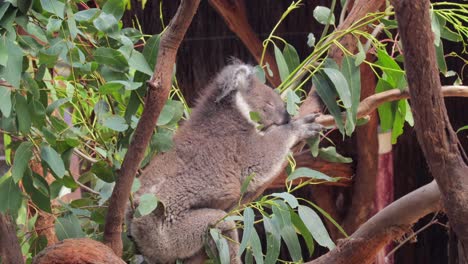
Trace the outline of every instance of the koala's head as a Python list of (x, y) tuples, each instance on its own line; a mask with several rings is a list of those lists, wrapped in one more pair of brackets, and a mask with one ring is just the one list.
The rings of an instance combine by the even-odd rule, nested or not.
[[(290, 121), (290, 117), (285, 108), (285, 106), (279, 94), (269, 87), (258, 80), (255, 74), (255, 70), (252, 66), (240, 63), (237, 61), (223, 69), (215, 80), (215, 84), (220, 91), (216, 98), (216, 102), (218, 103), (224, 100), (229, 100), (247, 121), (255, 125), (258, 123), (265, 129), (273, 125), (281, 125)], [(251, 120), (258, 118), (261, 120)]]

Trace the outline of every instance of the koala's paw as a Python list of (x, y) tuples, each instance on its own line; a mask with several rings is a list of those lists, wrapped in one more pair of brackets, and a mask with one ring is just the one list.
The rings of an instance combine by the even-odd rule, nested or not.
[(323, 126), (319, 124), (314, 122), (317, 116), (321, 115), (319, 114), (310, 114), (298, 119), (294, 121), (293, 122), (294, 128), (299, 138), (299, 140), (303, 140), (309, 138), (318, 136), (318, 135), (324, 128)]

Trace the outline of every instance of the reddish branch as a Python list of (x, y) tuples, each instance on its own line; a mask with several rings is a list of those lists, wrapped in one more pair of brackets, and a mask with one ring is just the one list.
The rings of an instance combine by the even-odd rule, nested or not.
[(110, 201), (104, 233), (104, 241), (119, 257), (122, 253), (122, 243), (121, 236), (124, 213), (133, 181), (151, 137), (159, 115), (167, 99), (171, 85), (173, 68), (175, 63), (176, 55), (177, 51), (191, 21), (198, 7), (200, 0), (183, 0), (180, 5), (174, 17), (171, 21), (161, 38), (157, 62), (152, 79), (148, 83), (149, 88), (145, 101), (145, 107), (134, 134), (133, 139), (125, 156), (119, 176), (117, 179)]
[(418, 221), (422, 217), (430, 213), (440, 210), (440, 193), (436, 183), (434, 181), (429, 184), (422, 187), (408, 194), (389, 205), (366, 222), (355, 232), (349, 238), (341, 240), (335, 249), (317, 259), (306, 263), (311, 264), (327, 264), (331, 263), (338, 264), (369, 264), (374, 262), (376, 254), (386, 245), (393, 240), (399, 238), (410, 229), (411, 225)]
[[(232, 0), (210, 0), (210, 3), (224, 19), (227, 25), (241, 40), (258, 63), (260, 64), (263, 48), (262, 43), (253, 30), (248, 21), (244, 0), (230, 1)], [(267, 51), (264, 58), (264, 64), (268, 63), (273, 73), (273, 77), (266, 73), (266, 77), (273, 86), (278, 86), (281, 82), (277, 65), (275, 59)]]
[(468, 258), (468, 169), (466, 156), (450, 123), (444, 102), (441, 88), (434, 44), (434, 37), (431, 27), (430, 4), (429, 0), (421, 0), (417, 1), (393, 1), (398, 22), (398, 27), (402, 42), (405, 56), (404, 64), (405, 66), (415, 124), (416, 135), (420, 144), (431, 173), (437, 182), (441, 191), (443, 203), (451, 226), (455, 232), (461, 244), (461, 254)]
[(16, 263), (20, 264), (24, 262), (21, 250), (21, 248), (16, 235), (16, 229), (14, 223), (11, 218), (8, 214), (0, 214), (0, 262), (5, 263)]

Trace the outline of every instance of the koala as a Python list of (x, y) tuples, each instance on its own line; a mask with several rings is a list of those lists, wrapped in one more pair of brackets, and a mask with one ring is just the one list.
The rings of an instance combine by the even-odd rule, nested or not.
[[(131, 210), (127, 211), (127, 228), (138, 249), (148, 263), (174, 263), (178, 260), (188, 263), (203, 263), (206, 257), (204, 247), (205, 243), (210, 244), (207, 234), (208, 228), (216, 227), (233, 241), (239, 241), (234, 221), (219, 221), (241, 200), (241, 185), (249, 175), (254, 175), (248, 186), (246, 193), (242, 195), (242, 202), (251, 201), (264, 190), (280, 171), (291, 148), (300, 141), (318, 135), (323, 126), (314, 123), (315, 115), (309, 115), (296, 120), (291, 120), (279, 95), (269, 87), (263, 84), (256, 78), (254, 68), (239, 62), (234, 62), (224, 68), (204, 91), (193, 109), (190, 119), (180, 126), (174, 137), (172, 150), (155, 157), (140, 176), (141, 187), (135, 195), (136, 204), (141, 194), (154, 193), (161, 203), (151, 214), (134, 218)], [(231, 263), (243, 263), (237, 255), (239, 243), (229, 242)], [(257, 112), (261, 118), (261, 125), (251, 120), (250, 112)]]

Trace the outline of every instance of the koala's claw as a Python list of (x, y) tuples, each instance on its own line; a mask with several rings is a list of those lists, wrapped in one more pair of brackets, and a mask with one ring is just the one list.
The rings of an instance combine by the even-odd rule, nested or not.
[(317, 136), (324, 128), (321, 124), (315, 123), (314, 122), (317, 116), (321, 115), (319, 114), (311, 114), (299, 119), (294, 122), (299, 135), (300, 140), (306, 139), (308, 138)]
[(314, 114), (310, 114), (303, 117), (302, 120), (304, 120), (305, 123), (310, 123), (314, 122), (317, 117), (321, 115), (318, 113), (312, 113)]

